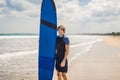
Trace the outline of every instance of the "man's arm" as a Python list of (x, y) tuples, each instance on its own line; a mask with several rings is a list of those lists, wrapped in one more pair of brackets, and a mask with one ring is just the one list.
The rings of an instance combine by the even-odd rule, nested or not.
[(65, 55), (63, 59), (65, 61), (66, 61), (69, 51), (69, 45), (65, 45), (66, 51), (65, 50)]
[(69, 53), (69, 45), (65, 45), (66, 50), (65, 53), (63, 60), (60, 65), (62, 66), (60, 67), (64, 67), (66, 62), (67, 57)]

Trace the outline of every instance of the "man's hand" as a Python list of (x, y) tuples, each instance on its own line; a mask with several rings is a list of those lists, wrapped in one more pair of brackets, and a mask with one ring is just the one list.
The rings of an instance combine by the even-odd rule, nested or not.
[(60, 65), (62, 67), (66, 66), (65, 65), (65, 60), (63, 60)]

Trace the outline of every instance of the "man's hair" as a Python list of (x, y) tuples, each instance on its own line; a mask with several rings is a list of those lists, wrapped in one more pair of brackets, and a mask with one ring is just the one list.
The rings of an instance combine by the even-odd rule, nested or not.
[(62, 29), (65, 34), (65, 27), (63, 25), (59, 25), (61, 26), (58, 26), (57, 30), (61, 29), (61, 31)]

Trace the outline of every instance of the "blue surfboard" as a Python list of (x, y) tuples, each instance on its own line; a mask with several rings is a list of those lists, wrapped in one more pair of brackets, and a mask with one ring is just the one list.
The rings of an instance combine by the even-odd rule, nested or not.
[(40, 25), (39, 43), (39, 50), (38, 65), (38, 79), (41, 80), (52, 80), (54, 69), (55, 53), (56, 49), (55, 51), (56, 48), (55, 45), (56, 47), (56, 43), (57, 29), (56, 31), (57, 27), (57, 20), (56, 9), (55, 4), (53, 0), (43, 0), (42, 3), (41, 10)]

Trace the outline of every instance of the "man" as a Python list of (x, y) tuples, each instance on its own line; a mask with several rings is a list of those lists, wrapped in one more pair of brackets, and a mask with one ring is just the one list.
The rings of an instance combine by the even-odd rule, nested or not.
[(66, 76), (68, 69), (68, 63), (67, 58), (69, 51), (69, 45), (70, 41), (69, 43), (69, 38), (65, 36), (65, 27), (62, 25), (60, 25), (57, 30), (58, 30), (59, 36), (57, 36), (56, 43), (56, 68), (57, 72), (58, 80), (63, 80), (61, 79), (66, 80), (68, 80), (67, 75)]

